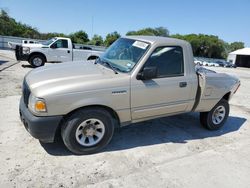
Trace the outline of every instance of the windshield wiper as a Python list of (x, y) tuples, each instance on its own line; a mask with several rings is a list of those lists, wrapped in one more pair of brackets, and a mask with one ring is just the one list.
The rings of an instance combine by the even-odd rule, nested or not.
[(111, 64), (112, 63), (110, 63), (106, 61), (102, 62), (104, 63), (110, 67), (114, 72), (115, 74), (119, 74), (118, 73), (115, 69)]
[(118, 74), (118, 72), (117, 72), (115, 67), (111, 66), (113, 65), (107, 61), (100, 59), (99, 59), (103, 64), (107, 65), (113, 70), (115, 74)]

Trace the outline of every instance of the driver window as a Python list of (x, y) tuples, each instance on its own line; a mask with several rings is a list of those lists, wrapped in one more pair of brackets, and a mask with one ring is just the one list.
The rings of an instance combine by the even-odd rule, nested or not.
[(68, 41), (66, 40), (59, 39), (61, 40), (57, 40), (53, 45), (53, 47), (58, 48), (68, 48)]
[(158, 72), (157, 75), (158, 78), (164, 77), (183, 76), (184, 74), (184, 69), (183, 52), (182, 48), (178, 46), (166, 46), (164, 47), (160, 47), (156, 48), (147, 61), (145, 65), (147, 67), (157, 67)]

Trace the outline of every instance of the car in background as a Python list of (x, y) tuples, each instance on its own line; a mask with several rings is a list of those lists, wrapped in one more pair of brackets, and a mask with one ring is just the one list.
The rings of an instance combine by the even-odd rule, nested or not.
[(203, 64), (205, 66), (219, 66), (217, 64), (211, 61), (204, 61)]
[(203, 66), (209, 66), (209, 62), (204, 60), (202, 63)]
[(236, 68), (238, 67), (234, 64), (230, 62), (225, 62), (224, 65), (224, 67), (231, 68)]
[(15, 50), (17, 46), (17, 45), (28, 44), (38, 44), (39, 42), (40, 41), (32, 40), (22, 40), (21, 43), (12, 42), (8, 42), (8, 44), (9, 48)]
[(202, 66), (203, 65), (202, 61), (196, 60), (194, 60), (194, 63), (197, 65)]
[(220, 61), (216, 61), (215, 64), (217, 65), (214, 65), (220, 67), (218, 66), (223, 67), (224, 67), (225, 63), (226, 62)]
[(22, 44), (35, 44), (39, 43), (39, 41), (33, 40), (22, 40)]
[(56, 37), (49, 40), (36, 44), (27, 44), (17, 45), (15, 49), (15, 53), (17, 61), (28, 61), (32, 67), (36, 68), (37, 67), (43, 66), (46, 62), (66, 62), (75, 61), (90, 60), (94, 60), (98, 58), (104, 51), (105, 49), (101, 50), (93, 49), (89, 47), (79, 46), (82, 48), (77, 49), (75, 48), (75, 44), (73, 44), (70, 38), (58, 37)]
[(219, 67), (221, 65), (216, 62), (210, 62), (211, 66)]
[(221, 67), (236, 68), (236, 65), (231, 62), (227, 62), (226, 60), (222, 59), (209, 58), (201, 57), (194, 57), (194, 63), (197, 65), (202, 66), (217, 67)]

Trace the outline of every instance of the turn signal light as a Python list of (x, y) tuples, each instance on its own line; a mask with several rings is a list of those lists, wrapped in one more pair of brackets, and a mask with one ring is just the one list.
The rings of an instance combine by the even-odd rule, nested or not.
[(36, 101), (35, 106), (35, 110), (38, 111), (46, 112), (46, 106), (45, 102), (41, 101)]

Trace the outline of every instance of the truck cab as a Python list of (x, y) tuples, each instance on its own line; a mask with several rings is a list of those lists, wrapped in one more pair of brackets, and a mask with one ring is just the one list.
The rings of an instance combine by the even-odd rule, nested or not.
[(73, 46), (71, 40), (68, 38), (53, 38), (51, 43), (49, 45), (47, 51), (48, 49), (47, 55), (48, 53), (47, 60), (47, 61), (52, 62), (67, 62), (72, 61)]

